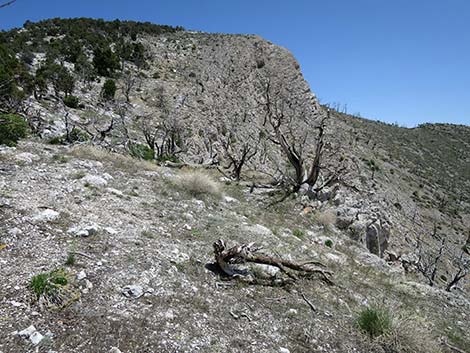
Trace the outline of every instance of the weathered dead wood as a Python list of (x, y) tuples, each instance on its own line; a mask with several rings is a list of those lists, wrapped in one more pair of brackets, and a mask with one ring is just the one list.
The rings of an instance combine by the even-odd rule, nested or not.
[(303, 300), (304, 300), (314, 313), (318, 310), (315, 307), (302, 292), (301, 295), (301, 296)]
[(16, 0), (12, 0), (7, 2), (6, 3), (0, 4), (0, 8), (3, 8), (12, 4), (15, 2), (16, 2)]
[(441, 338), (441, 344), (445, 346), (451, 350), (458, 353), (467, 353), (467, 352), (447, 342), (448, 341), (444, 338)]
[(333, 272), (323, 269), (321, 269), (326, 267), (318, 261), (311, 261), (299, 263), (277, 257), (264, 255), (256, 253), (261, 249), (253, 243), (238, 245), (228, 248), (223, 240), (219, 239), (213, 244), (215, 259), (222, 271), (226, 274), (232, 277), (238, 276), (244, 277), (250, 275), (249, 271), (242, 270), (238, 270), (235, 265), (246, 263), (254, 263), (273, 266), (278, 268), (281, 272), (288, 276), (291, 280), (296, 281), (299, 275), (305, 277), (314, 274), (319, 274), (324, 282), (331, 285), (334, 284), (331, 278)]

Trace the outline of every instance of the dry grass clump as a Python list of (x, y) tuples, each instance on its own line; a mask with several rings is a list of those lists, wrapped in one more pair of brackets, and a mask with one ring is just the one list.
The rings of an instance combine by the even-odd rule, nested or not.
[(213, 196), (218, 198), (221, 197), (221, 189), (219, 183), (213, 180), (211, 176), (203, 172), (199, 171), (188, 171), (177, 177), (174, 181), (174, 185), (179, 189), (195, 197), (199, 197), (208, 195)]
[(107, 151), (105, 149), (90, 145), (80, 145), (72, 148), (70, 154), (75, 157), (85, 159), (89, 159), (112, 164), (117, 169), (118, 169), (130, 172), (137, 172), (142, 170), (149, 171), (157, 170), (158, 167), (153, 162), (137, 159), (117, 153)]
[(324, 210), (326, 211), (321, 211), (316, 214), (315, 217), (317, 223), (325, 227), (330, 227), (336, 223), (336, 215), (334, 211), (332, 210)]
[(360, 329), (370, 337), (367, 344), (369, 352), (400, 353), (437, 353), (442, 352), (438, 342), (431, 335), (424, 322), (417, 317), (392, 315), (390, 311), (382, 309), (366, 309), (361, 312), (357, 322)]

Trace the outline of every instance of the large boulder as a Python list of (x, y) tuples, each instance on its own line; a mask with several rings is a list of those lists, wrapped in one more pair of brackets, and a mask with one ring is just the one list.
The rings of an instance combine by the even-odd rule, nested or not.
[(366, 234), (365, 241), (366, 245), (370, 252), (378, 256), (383, 257), (384, 253), (387, 248), (390, 235), (390, 231), (387, 226), (382, 221), (376, 221), (368, 225), (366, 229)]

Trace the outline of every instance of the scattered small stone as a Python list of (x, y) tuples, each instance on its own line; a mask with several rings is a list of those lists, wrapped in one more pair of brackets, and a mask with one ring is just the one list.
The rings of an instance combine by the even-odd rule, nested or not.
[(127, 297), (136, 299), (141, 297), (144, 293), (143, 287), (138, 285), (128, 285), (122, 289), (122, 294)]
[(111, 188), (107, 188), (106, 191), (119, 197), (123, 197), (124, 195), (125, 194), (121, 191), (117, 189)]
[(8, 231), (8, 234), (11, 236), (17, 236), (22, 234), (23, 232), (22, 230), (16, 227), (13, 228)]
[(30, 164), (40, 159), (38, 156), (31, 153), (25, 152), (24, 152), (16, 155), (15, 158), (17, 161)]
[(76, 276), (77, 281), (80, 281), (86, 278), (87, 276), (85, 271), (83, 270), (79, 272)]
[(15, 333), (19, 336), (25, 339), (29, 339), (33, 345), (37, 345), (38, 344), (43, 340), (44, 336), (39, 332), (36, 329), (33, 325), (32, 325), (22, 331)]
[(43, 339), (45, 337), (42, 334), (37, 331), (33, 332), (29, 338), (32, 344), (35, 345), (39, 344)]
[(35, 327), (32, 325), (27, 328), (17, 333), (17, 335), (23, 338), (29, 338), (33, 333), (37, 331)]
[(292, 308), (290, 309), (289, 309), (287, 313), (288, 313), (289, 316), (294, 316), (298, 314), (298, 310), (293, 308)]
[(96, 235), (99, 229), (99, 228), (96, 224), (92, 224), (82, 228), (80, 227), (73, 227), (68, 230), (67, 233), (72, 234), (78, 237), (87, 237), (91, 236)]
[(9, 302), (11, 303), (13, 307), (19, 307), (24, 306), (24, 304), (13, 300)]
[(105, 231), (111, 235), (114, 235), (118, 234), (118, 231), (111, 227), (108, 227), (104, 228)]
[(112, 180), (114, 179), (111, 175), (107, 173), (103, 173), (102, 176), (105, 180)]
[(54, 221), (58, 219), (60, 215), (60, 213), (51, 209), (46, 209), (35, 216), (31, 219), (35, 222), (50, 222)]
[(83, 282), (83, 286), (81, 290), (84, 294), (88, 293), (93, 287), (93, 286), (92, 282), (87, 279), (84, 279)]
[(174, 313), (172, 309), (171, 309), (167, 311), (164, 316), (165, 316), (165, 318), (169, 320), (173, 320), (175, 317)]
[(93, 186), (94, 187), (99, 188), (107, 186), (107, 180), (102, 177), (89, 174), (83, 178), (81, 179), (85, 185)]
[(237, 203), (240, 202), (236, 199), (229, 196), (224, 196), (224, 201), (228, 203)]

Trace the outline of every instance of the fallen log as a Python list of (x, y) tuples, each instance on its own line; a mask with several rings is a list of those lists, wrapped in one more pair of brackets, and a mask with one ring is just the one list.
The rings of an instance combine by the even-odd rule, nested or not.
[(308, 277), (314, 274), (319, 274), (321, 279), (326, 283), (331, 285), (334, 284), (331, 278), (332, 272), (325, 269), (325, 265), (317, 261), (311, 261), (299, 263), (277, 257), (260, 254), (257, 252), (261, 249), (253, 243), (238, 245), (228, 248), (223, 240), (219, 239), (213, 244), (215, 259), (221, 270), (227, 275), (231, 277), (240, 277), (248, 279), (251, 283), (257, 279), (253, 279), (254, 274), (247, 270), (238, 268), (238, 264), (254, 263), (256, 264), (273, 266), (279, 269), (281, 273), (287, 275), (291, 281), (296, 281), (299, 276)]

